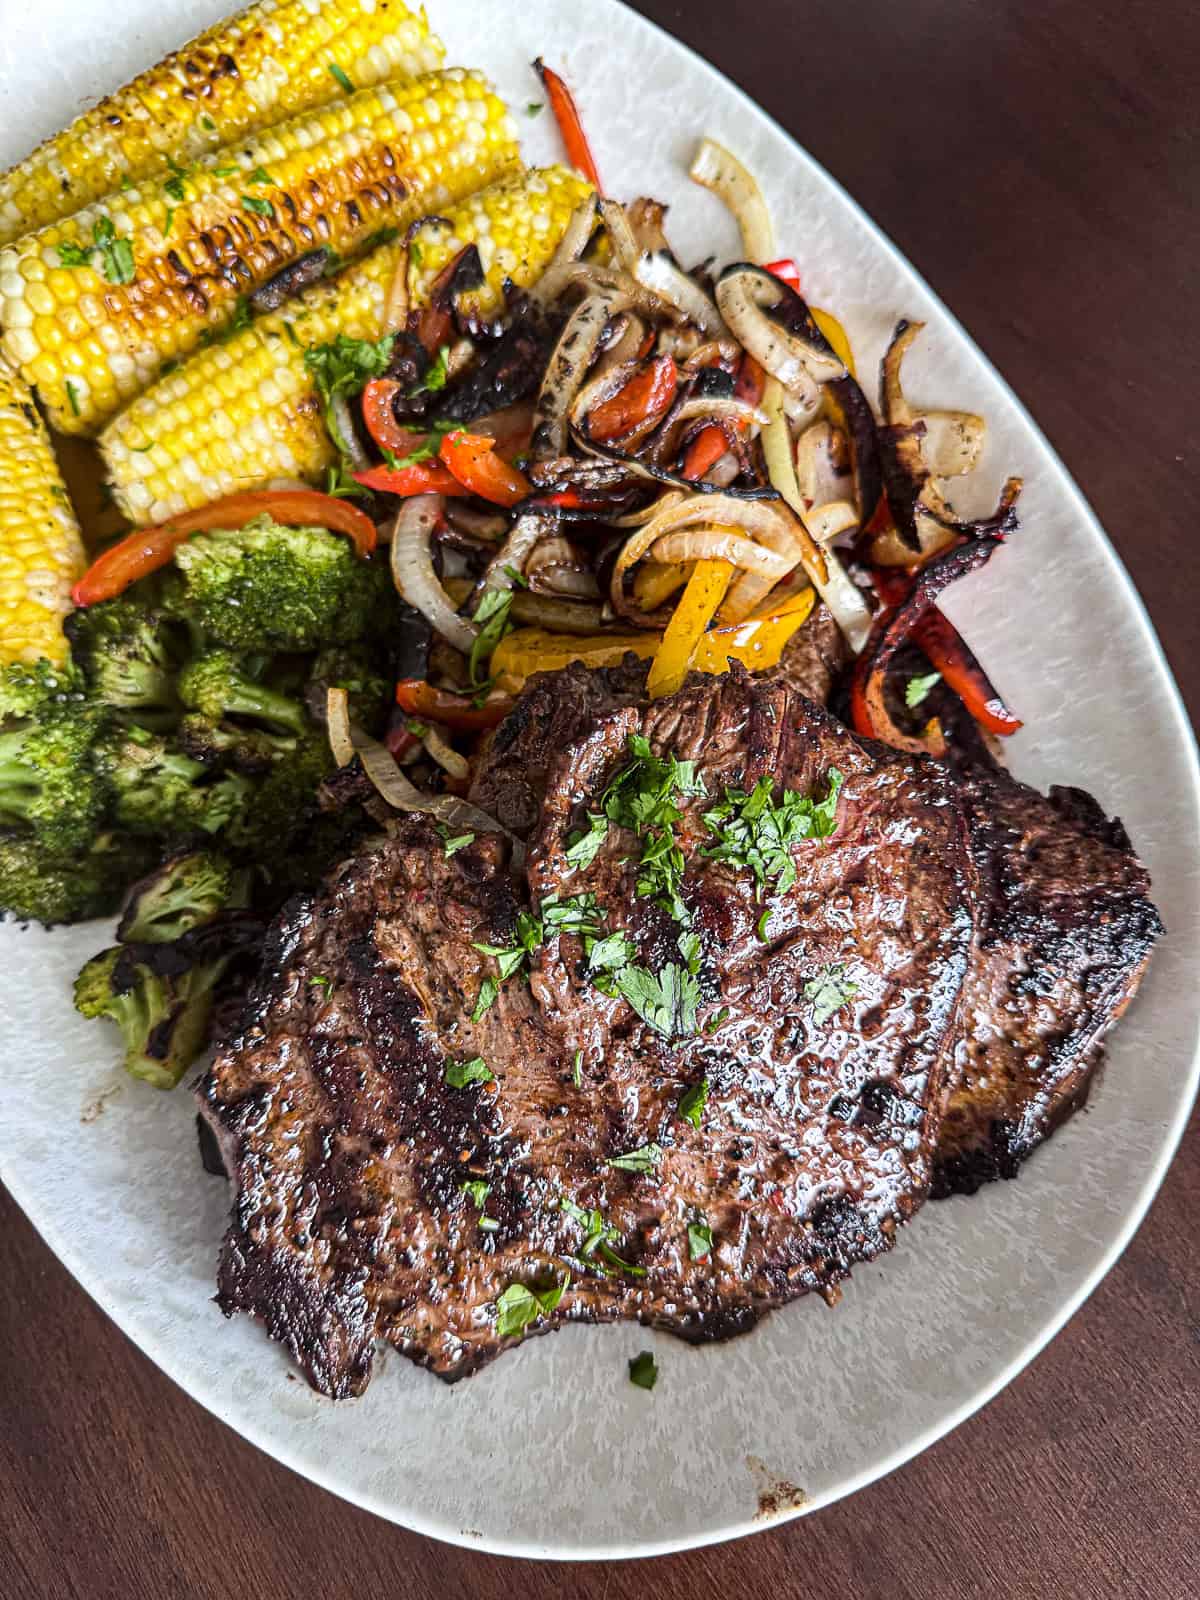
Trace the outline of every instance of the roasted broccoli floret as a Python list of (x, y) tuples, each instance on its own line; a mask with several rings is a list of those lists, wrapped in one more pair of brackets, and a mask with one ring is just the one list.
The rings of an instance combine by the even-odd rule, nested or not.
[(186, 754), (172, 742), (140, 728), (130, 727), (104, 741), (98, 750), (98, 762), (111, 789), (114, 820), (137, 833), (180, 842), (199, 833), (216, 834), (240, 816), (250, 803), (255, 787), (246, 777), (229, 771), (213, 780), (205, 765)]
[(27, 718), (50, 706), (79, 702), (83, 699), (83, 682), (72, 664), (59, 665), (43, 658), (31, 663), (21, 662), (11, 663), (0, 669), (0, 719)]
[(173, 1088), (204, 1045), (213, 1002), (213, 990), (233, 956), (228, 952), (200, 961), (180, 972), (160, 970), (146, 956), (146, 947), (117, 946), (100, 953), (85, 965), (76, 979), (74, 990), (75, 1007), (85, 1018), (109, 1017), (119, 1025), (125, 1042), (124, 1068), (134, 1076), (163, 1089)]
[(121, 942), (168, 943), (198, 927), (212, 922), (224, 910), (247, 905), (251, 875), (248, 869), (235, 867), (226, 856), (214, 851), (195, 850), (176, 853), (130, 888), (116, 935)]
[(44, 702), (29, 719), (0, 731), (0, 821), (27, 825), (46, 849), (60, 854), (87, 847), (96, 832), (105, 807), (106, 787), (93, 759), (93, 752), (104, 731), (104, 717), (97, 709), (79, 700)]
[(276, 761), (295, 748), (296, 736), (289, 734), (273, 733), (263, 728), (236, 727), (222, 722), (215, 722), (199, 714), (190, 714), (181, 721), (175, 734), (180, 748), (186, 755), (210, 768), (229, 767), (238, 772), (259, 776), (264, 775)]
[(148, 871), (157, 853), (156, 845), (146, 839), (108, 833), (99, 834), (88, 849), (64, 854), (48, 851), (30, 832), (5, 828), (0, 831), (0, 913), (22, 922), (39, 922), (48, 926), (110, 915), (117, 909), (127, 883)]
[(242, 853), (273, 874), (290, 851), (293, 838), (315, 812), (317, 789), (334, 764), (324, 731), (311, 727), (287, 755), (277, 760), (255, 788), (253, 803), (230, 821), (226, 838), (230, 848)]
[(148, 596), (139, 598), (136, 591), (74, 612), (65, 619), (64, 630), (71, 645), (73, 660), (83, 675), (92, 698), (119, 711), (129, 713), (138, 721), (156, 727), (171, 725), (179, 713), (174, 677), (184, 651), (179, 630)]
[(239, 650), (306, 651), (387, 631), (397, 614), (397, 601), (385, 562), (359, 559), (347, 538), (318, 528), (286, 528), (260, 517), (239, 531), (195, 535), (175, 552), (175, 561), (183, 580), (177, 603), (214, 641)]
[(255, 675), (260, 665), (255, 659), (244, 660), (229, 649), (215, 649), (203, 653), (185, 666), (178, 679), (178, 693), (183, 703), (192, 711), (216, 724), (229, 717), (253, 719), (294, 734), (301, 734), (308, 725), (302, 705), (260, 682)]

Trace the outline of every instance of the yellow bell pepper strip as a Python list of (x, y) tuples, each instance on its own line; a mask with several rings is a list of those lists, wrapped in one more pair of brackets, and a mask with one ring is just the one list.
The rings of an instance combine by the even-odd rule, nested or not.
[(698, 560), (683, 595), (668, 624), (648, 674), (647, 687), (651, 699), (677, 692), (688, 672), (696, 647), (720, 605), (732, 575), (731, 563), (720, 560)]
[(832, 313), (816, 307), (810, 306), (811, 315), (837, 356), (843, 363), (852, 377), (857, 377), (852, 348), (847, 334), (842, 324)]
[(686, 584), (691, 570), (691, 563), (662, 563), (645, 561), (636, 569), (632, 589), (632, 596), (637, 605), (646, 612), (652, 612), (675, 592)]
[(521, 687), (529, 676), (536, 672), (557, 670), (573, 662), (580, 662), (590, 668), (619, 665), (628, 651), (643, 659), (651, 658), (659, 648), (663, 636), (653, 632), (620, 633), (610, 632), (588, 636), (569, 636), (534, 627), (519, 627), (509, 634), (498, 644), (491, 658), (491, 672), (497, 680), (508, 678)]
[[(490, 665), (496, 680), (516, 695), (534, 672), (557, 670), (575, 661), (591, 668), (619, 665), (629, 651), (644, 660), (657, 655), (665, 635), (646, 631), (626, 633), (609, 632), (588, 636), (568, 636), (533, 627), (521, 627), (508, 634), (495, 649)], [(703, 633), (690, 663), (691, 669), (719, 676), (727, 671), (732, 658), (755, 672), (776, 667), (788, 642), (809, 616), (816, 596), (810, 587), (784, 601), (768, 603), (763, 615)]]
[(766, 671), (778, 665), (787, 644), (809, 616), (815, 601), (815, 592), (810, 586), (782, 603), (769, 603), (762, 614), (739, 623), (709, 631), (700, 638), (691, 662), (691, 669), (714, 675), (725, 674), (732, 658), (752, 671)]

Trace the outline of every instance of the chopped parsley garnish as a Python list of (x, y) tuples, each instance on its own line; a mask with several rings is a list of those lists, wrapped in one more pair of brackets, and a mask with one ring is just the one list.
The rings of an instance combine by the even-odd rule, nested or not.
[(728, 1006), (722, 1006), (719, 1011), (709, 1018), (705, 1025), (704, 1032), (710, 1034), (716, 1031), (729, 1016), (730, 1012)]
[(163, 184), (164, 192), (169, 199), (177, 203), (182, 203), (186, 196), (185, 182), (191, 175), (190, 169), (180, 165), (173, 159), (168, 156), (167, 165), (171, 175)]
[(629, 1361), (628, 1368), (631, 1383), (648, 1391), (652, 1391), (657, 1381), (658, 1371), (653, 1355), (648, 1351), (643, 1351)]
[(536, 1290), (519, 1283), (510, 1284), (496, 1300), (497, 1317), (496, 1332), (502, 1338), (520, 1334), (541, 1315), (550, 1315), (557, 1307), (570, 1283), (569, 1273), (562, 1282), (544, 1290)]
[(607, 836), (609, 825), (608, 818), (603, 814), (589, 812), (587, 816), (588, 826), (586, 831), (580, 830), (572, 835), (565, 853), (565, 862), (574, 870), (584, 870), (594, 862)]
[(355, 498), (364, 496), (368, 491), (353, 476), (348, 470), (343, 460), (327, 468), (323, 493), (335, 498)]
[(81, 414), (78, 398), (78, 394), (76, 386), (70, 379), (65, 379), (64, 384), (68, 401), (72, 414), (77, 417)]
[(437, 393), (445, 388), (449, 378), (449, 346), (444, 345), (439, 348), (437, 355), (427, 369), (421, 381), (409, 391), (409, 397), (415, 397), (424, 393)]
[(573, 1074), (572, 1072), (574, 1086), (578, 1089), (582, 1086), (582, 1078), (583, 1050), (581, 1048), (576, 1050), (573, 1065)]
[(216, 177), (223, 178), (235, 175), (240, 171), (236, 166), (223, 166), (212, 169), (212, 175)]
[(472, 644), (469, 656), (469, 684), (472, 689), (482, 688), (486, 685), (488, 664), (496, 647), (511, 627), (510, 613), (513, 599), (512, 588), (501, 589), (488, 587), (482, 595), (472, 619), (478, 625), (478, 632)]
[(260, 197), (243, 194), (241, 198), (242, 205), (248, 210), (258, 215), (271, 219), (275, 216), (274, 206), (270, 200)]
[(767, 907), (762, 913), (756, 925), (756, 937), (761, 942), (767, 942), (767, 929), (769, 924), (771, 913), (771, 908)]
[(675, 921), (686, 925), (691, 918), (680, 892), (685, 861), (674, 832), (675, 824), (683, 819), (677, 804), (678, 798), (701, 796), (706, 792), (694, 761), (681, 761), (672, 755), (662, 758), (655, 756), (645, 736), (631, 734), (628, 745), (633, 760), (614, 777), (601, 798), (606, 817), (638, 834), (642, 847), (636, 883), (637, 894), (652, 897)]
[(695, 975), (699, 972), (702, 946), (699, 935), (691, 931), (684, 931), (678, 936), (677, 947), (690, 974)]
[(163, 227), (163, 237), (168, 238), (171, 233), (176, 212), (175, 208), (168, 208)]
[(642, 1174), (646, 1174), (656, 1171), (663, 1154), (662, 1148), (656, 1143), (649, 1143), (634, 1150), (608, 1160), (605, 1165), (627, 1171)]
[(684, 1092), (678, 1103), (679, 1114), (691, 1123), (694, 1128), (699, 1129), (701, 1125), (702, 1115), (707, 1102), (709, 1087), (707, 1078), (703, 1078)]
[(494, 1081), (494, 1075), (480, 1056), (467, 1061), (446, 1063), (443, 1080), (452, 1088), (463, 1088), (476, 1083), (486, 1083)]
[(526, 106), (526, 114), (531, 117), (534, 117), (541, 113), (544, 108), (544, 102), (529, 102)]
[(248, 183), (259, 186), (266, 185), (277, 186), (276, 182), (262, 166), (257, 166), (247, 179)]
[(93, 255), (99, 253), (102, 275), (111, 283), (122, 285), (132, 282), (135, 276), (135, 263), (132, 245), (128, 239), (117, 236), (114, 224), (108, 216), (100, 216), (92, 228), (92, 245), (86, 247), (65, 243), (56, 247), (60, 264), (63, 268), (77, 268), (90, 265)]
[(467, 1180), (460, 1185), (461, 1191), (468, 1195), (477, 1208), (482, 1210), (491, 1191), (491, 1185), (483, 1180)]
[(354, 339), (339, 333), (333, 341), (307, 348), (304, 353), (305, 368), (313, 378), (325, 406), (326, 425), (335, 444), (346, 455), (345, 444), (340, 438), (332, 409), (334, 399), (358, 395), (369, 380), (382, 375), (387, 370), (396, 336), (388, 334), (376, 341)]
[(473, 843), (476, 837), (474, 832), (452, 835), (448, 826), (444, 823), (437, 823), (437, 831), (443, 842), (444, 857), (449, 858), (462, 849)]
[(419, 740), (423, 740), (430, 732), (429, 725), (414, 718), (410, 718), (405, 720), (405, 729), (410, 735)]
[(363, 240), (360, 249), (363, 254), (369, 253), (370, 251), (383, 245), (392, 242), (399, 237), (400, 229), (390, 225), (385, 225), (375, 230)]
[(696, 1009), (700, 998), (697, 979), (678, 963), (667, 963), (657, 975), (642, 966), (628, 965), (617, 971), (613, 979), (615, 987), (644, 1021), (665, 1037), (693, 1035), (697, 1029)]
[(200, 116), (200, 122), (203, 128), (207, 131), (216, 131), (216, 124), (213, 118), (205, 113)]
[(479, 1022), (499, 996), (499, 986), (497, 980), (490, 976), (486, 976), (481, 983), (474, 1008), (469, 1019), (473, 1022)]
[(941, 678), (941, 672), (933, 671), (928, 674), (915, 676), (907, 681), (904, 693), (905, 703), (908, 708), (914, 709), (922, 703)]
[(622, 929), (590, 941), (587, 949), (588, 971), (594, 974), (612, 974), (633, 963), (637, 955), (636, 947)]
[(318, 974), (309, 978), (308, 982), (311, 987), (317, 987), (322, 988), (328, 993), (332, 987), (332, 979), (325, 975)]
[(352, 95), (355, 91), (355, 87), (345, 71), (336, 63), (330, 62), (327, 69), (345, 93)]
[(617, 1230), (604, 1220), (602, 1213), (597, 1209), (585, 1210), (564, 1197), (560, 1202), (561, 1210), (580, 1226), (585, 1234), (582, 1244), (575, 1254), (578, 1259), (593, 1266), (603, 1277), (610, 1274), (594, 1259), (598, 1255), (611, 1266), (637, 1277), (647, 1276), (645, 1270), (626, 1261), (614, 1251), (610, 1241), (618, 1238)]
[(410, 264), (414, 267), (419, 269), (423, 261), (423, 251), (418, 241), (413, 240), (409, 247), (409, 254)]
[(687, 1233), (690, 1259), (695, 1262), (705, 1259), (711, 1255), (712, 1245), (712, 1229), (703, 1218), (699, 1216), (687, 1224)]
[(750, 793), (727, 788), (723, 799), (703, 815), (703, 822), (719, 841), (703, 851), (706, 857), (753, 871), (759, 893), (770, 882), (781, 894), (791, 888), (797, 878), (791, 848), (802, 840), (826, 838), (835, 832), (837, 799), (844, 779), (840, 771), (831, 767), (828, 772), (828, 792), (821, 801), (794, 790), (784, 790), (778, 802), (773, 797), (774, 779), (765, 774)]
[(823, 967), (815, 978), (806, 983), (803, 991), (804, 997), (812, 1003), (814, 1022), (822, 1024), (858, 993), (858, 983), (845, 977), (845, 966), (841, 963), (832, 963)]

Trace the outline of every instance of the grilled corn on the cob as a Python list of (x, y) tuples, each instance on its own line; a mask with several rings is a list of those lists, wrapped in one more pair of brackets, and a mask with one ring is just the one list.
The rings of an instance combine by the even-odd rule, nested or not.
[(481, 74), (452, 69), (399, 85), (382, 84), (202, 160), (199, 164), (119, 193), (0, 251), (0, 311), (4, 351), (37, 393), (54, 426), (64, 432), (94, 432), (128, 400), (151, 384), (165, 362), (186, 355), (249, 311), (243, 295), (316, 246), (352, 253), (382, 226), (400, 226), (464, 196), (515, 163), (518, 148), (512, 118)]
[[(292, 304), (261, 318), (226, 342), (198, 353), (134, 402), (103, 433), (100, 444), (117, 503), (135, 525), (157, 522), (236, 490), (262, 486), (282, 477), (317, 482), (337, 458), (304, 357), (304, 348), (328, 343), (340, 334), (353, 339), (379, 338), (387, 296), (402, 250), (398, 243), (381, 247), (333, 280), (308, 291)], [(447, 222), (458, 245), (476, 241), (487, 267), (487, 292), (496, 304), (506, 275), (522, 288), (533, 284), (547, 265), (574, 209), (590, 189), (583, 180), (559, 167), (507, 178), (451, 212)], [(418, 307), (430, 281), (422, 252), (419, 285), (413, 303)]]
[(0, 356), (0, 664), (46, 658), (57, 663), (66, 660), (67, 646), (61, 627), (63, 617), (71, 608), (70, 589), (86, 565), (80, 532), (46, 432), (25, 383)]
[(30, 157), (0, 176), (0, 245), (69, 214), (118, 188), (123, 180), (137, 180), (162, 168), (164, 156), (184, 164), (256, 130), (340, 98), (348, 81), (357, 89), (417, 75), (440, 66), (445, 48), (429, 29), (422, 11), (416, 14), (400, 0), (259, 0), (236, 16), (217, 24), (77, 118), (66, 130), (43, 143)]

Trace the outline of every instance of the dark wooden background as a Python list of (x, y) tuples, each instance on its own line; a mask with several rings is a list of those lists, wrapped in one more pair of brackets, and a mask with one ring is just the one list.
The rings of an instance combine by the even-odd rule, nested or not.
[[(325, 1600), (573, 1595), (588, 1600), (735, 1594), (746, 1598), (820, 1595), (822, 1600), (1144, 1596), (1183, 1600), (1197, 1593), (1200, 1337), (1195, 1231), (1200, 1211), (1200, 1153), (1193, 1126), (1151, 1214), (1117, 1269), (1051, 1347), (988, 1409), (891, 1478), (812, 1518), (731, 1545), (653, 1562), (566, 1567), (513, 1562), (438, 1545), (354, 1510), (271, 1462), (189, 1401), (124, 1339), (73, 1283), (0, 1190), (0, 1595), (5, 1600), (224, 1600), (231, 1594)], [(1200, 710), (1200, 481), (1197, 477), (1200, 218), (1200, 26), (1193, 0), (861, 0), (852, 5), (766, 0), (737, 8), (707, 0), (683, 6), (640, 0), (639, 8), (715, 61), (800, 139), (863, 204), (947, 301), (1032, 409), (1086, 492), (1135, 576), (1195, 717)], [(662, 92), (663, 116), (687, 114)]]

